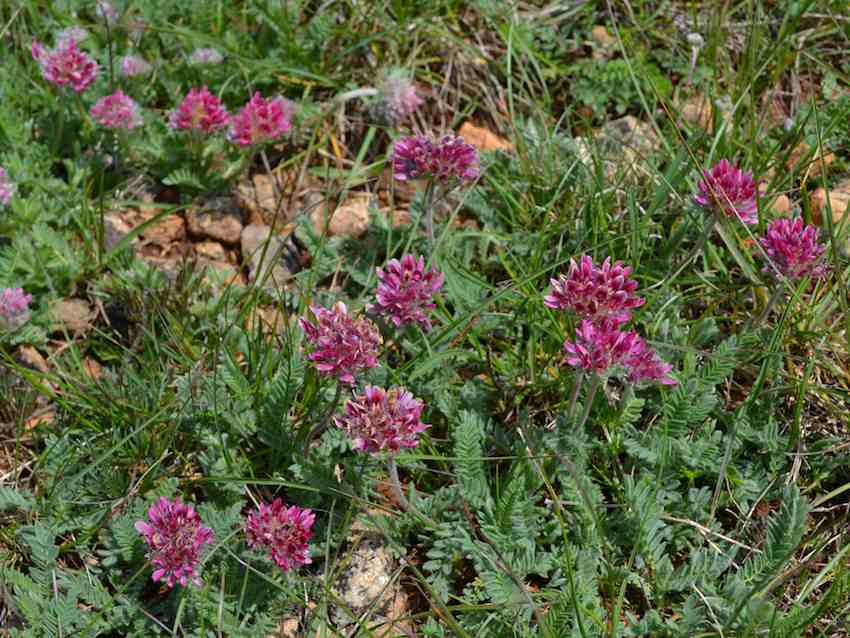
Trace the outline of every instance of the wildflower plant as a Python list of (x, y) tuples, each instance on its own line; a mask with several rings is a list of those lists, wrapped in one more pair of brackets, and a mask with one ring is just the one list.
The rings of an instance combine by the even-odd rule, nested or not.
[(210, 93), (207, 87), (203, 85), (200, 89), (192, 88), (176, 108), (169, 114), (169, 126), (174, 129), (188, 131), (203, 135), (209, 135), (228, 126), (230, 119), (229, 114), (218, 97)]
[(112, 94), (101, 98), (91, 107), (90, 114), (97, 124), (105, 128), (117, 130), (121, 129), (130, 130), (139, 127), (143, 122), (140, 107), (134, 100), (125, 94), (122, 90), (118, 89)]
[(411, 324), (418, 324), (425, 330), (429, 330), (431, 326), (429, 311), (435, 308), (434, 297), (443, 286), (444, 276), (433, 268), (426, 269), (424, 257), (407, 254), (400, 259), (390, 259), (383, 268), (377, 268), (378, 283), (375, 303), (366, 307), (368, 311), (387, 317), (396, 327)]
[(448, 135), (435, 140), (421, 134), (397, 140), (393, 147), (391, 160), (394, 178), (400, 181), (408, 181), (420, 179), (428, 180), (423, 196), (424, 219), (429, 240), (429, 249), (432, 255), (435, 242), (433, 216), (433, 208), (436, 202), (458, 184), (473, 181), (480, 175), (480, 160), (477, 150), (458, 136)]
[(143, 76), (150, 74), (152, 70), (152, 66), (143, 58), (137, 55), (128, 54), (123, 56), (120, 60), (119, 66), (121, 75), (126, 78), (131, 78)]
[(377, 91), (377, 98), (372, 108), (372, 113), (376, 120), (391, 126), (397, 126), (403, 121), (411, 117), (420, 107), (425, 102), (418, 93), (414, 84), (404, 70), (393, 70), (387, 74)]
[(313, 349), (308, 358), (320, 374), (334, 378), (341, 384), (354, 385), (359, 375), (363, 372), (378, 365), (378, 357), (382, 339), (376, 326), (368, 318), (350, 316), (347, 306), (341, 301), (336, 303), (329, 309), (316, 306), (311, 307), (311, 311), (316, 320), (315, 324), (307, 318), (300, 318), (301, 326)]
[(764, 266), (763, 272), (777, 274), (792, 281), (806, 277), (821, 278), (827, 274), (827, 266), (822, 258), (827, 245), (818, 243), (818, 228), (813, 225), (804, 225), (802, 218), (798, 217), (793, 219), (781, 218), (771, 222), (759, 243), (765, 251), (769, 263)]
[(266, 98), (256, 91), (251, 98), (231, 120), (231, 126), (228, 137), (231, 142), (244, 148), (257, 146), (266, 143), (276, 141), (290, 130), (292, 125), (291, 119), (293, 112), (292, 105), (280, 97)]
[(26, 293), (20, 288), (2, 288), (0, 291), (0, 325), (8, 330), (20, 327), (29, 318), (29, 304), (32, 300), (32, 296)]
[(134, 525), (148, 547), (148, 556), (154, 568), (152, 579), (156, 582), (162, 581), (169, 589), (178, 583), (184, 587), (190, 584), (201, 585), (199, 568), (204, 546), (213, 543), (213, 531), (201, 523), (200, 517), (192, 504), (184, 503), (178, 496), (174, 501), (161, 496), (148, 510), (147, 519), (139, 521)]
[(697, 183), (697, 193), (694, 197), (694, 201), (701, 207), (722, 217), (737, 219), (748, 225), (754, 225), (758, 223), (757, 208), (758, 184), (751, 171), (743, 171), (736, 165), (731, 163), (726, 159), (722, 159), (709, 170), (703, 171), (703, 179)]
[(66, 37), (58, 42), (55, 48), (51, 50), (36, 40), (32, 41), (31, 51), (32, 57), (40, 64), (42, 76), (50, 83), (58, 87), (70, 86), (76, 93), (83, 93), (94, 81), (98, 72), (98, 63), (79, 48), (77, 39)]
[(271, 503), (260, 503), (257, 509), (248, 513), (245, 524), (245, 533), (248, 545), (254, 549), (265, 549), (274, 563), (285, 572), (311, 563), (309, 543), (315, 518), (315, 514), (311, 510), (293, 505), (287, 507), (279, 497)]

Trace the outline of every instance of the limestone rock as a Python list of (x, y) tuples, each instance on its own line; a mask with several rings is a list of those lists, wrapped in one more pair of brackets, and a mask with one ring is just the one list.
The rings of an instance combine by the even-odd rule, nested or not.
[[(131, 232), (133, 228), (131, 224), (126, 221), (123, 216), (118, 213), (113, 212), (105, 215), (103, 220), (104, 246), (107, 251), (111, 250), (127, 235)], [(136, 243), (135, 239), (130, 243)]]
[(464, 141), (482, 151), (493, 151), (500, 150), (509, 152), (513, 150), (513, 146), (510, 142), (486, 128), (477, 126), (468, 121), (462, 125), (458, 131), (458, 135), (462, 137)]
[[(291, 234), (286, 236), (278, 235), (271, 235), (271, 227), (260, 224), (251, 224), (244, 228), (241, 237), (241, 247), (243, 259), (249, 266), (250, 280), (255, 281), (265, 279), (266, 286), (272, 288), (279, 287), (289, 281), (299, 269), (298, 249), (293, 240)], [(269, 242), (267, 246), (264, 250), (265, 242)]]
[(823, 188), (819, 188), (812, 193), (811, 198), (811, 204), (813, 220), (819, 225), (823, 225), (823, 218), (827, 212), (827, 199), (828, 199), (832, 214), (832, 220), (835, 225), (840, 224), (850, 205), (850, 180), (846, 180), (836, 185), (832, 190), (827, 191)]
[(190, 207), (187, 212), (187, 220), (189, 233), (197, 237), (208, 238), (227, 244), (235, 244), (239, 243), (243, 227), (242, 211), (233, 198), (229, 197), (215, 197)]
[(227, 262), (227, 254), (225, 249), (220, 243), (212, 241), (207, 241), (194, 244), (195, 253), (199, 256), (214, 261)]
[[(274, 222), (278, 225), (287, 218), (283, 206), (284, 202), (278, 202), (273, 180), (275, 177), (257, 173), (249, 180), (244, 180), (237, 186), (236, 195), (238, 201), (248, 214), (248, 222), (254, 224), (270, 224)], [(283, 191), (283, 185), (279, 183), (279, 189)], [(275, 222), (275, 216), (279, 217)]]
[(161, 246), (166, 246), (172, 243), (185, 239), (186, 233), (186, 224), (182, 216), (178, 214), (170, 214), (164, 216), (156, 222), (143, 230), (142, 237), (149, 242)]
[(322, 234), (326, 232), (331, 236), (339, 236), (356, 238), (364, 234), (368, 228), (370, 221), (370, 215), (369, 208), (371, 197), (368, 193), (358, 193), (352, 195), (341, 205), (335, 209), (328, 219), (325, 219), (323, 207), (317, 207), (311, 215), (316, 232)]
[(66, 331), (73, 334), (79, 334), (87, 332), (91, 328), (91, 323), (94, 317), (94, 313), (88, 302), (82, 299), (74, 298), (55, 300), (50, 303), (50, 315), (54, 322), (54, 331), (59, 332)]
[(38, 350), (31, 346), (19, 346), (17, 353), (17, 361), (26, 367), (44, 373), (48, 372), (48, 362)]

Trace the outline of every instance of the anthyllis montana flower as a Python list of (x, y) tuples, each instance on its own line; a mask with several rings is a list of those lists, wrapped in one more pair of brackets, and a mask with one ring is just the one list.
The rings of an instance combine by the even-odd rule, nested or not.
[(173, 501), (161, 496), (148, 510), (148, 521), (136, 521), (135, 528), (142, 536), (149, 548), (148, 556), (154, 568), (152, 579), (156, 581), (164, 580), (167, 587), (172, 588), (178, 581), (183, 587), (191, 583), (201, 585), (198, 569), (204, 545), (213, 543), (213, 533), (211, 529), (202, 525), (200, 518), (192, 505), (181, 502), (179, 497)]
[(391, 72), (385, 79), (379, 88), (377, 100), (374, 106), (374, 113), (381, 121), (394, 125), (407, 118), (411, 115), (423, 104), (423, 100), (417, 93), (415, 86), (404, 72)]
[(231, 127), (228, 137), (231, 142), (243, 147), (247, 147), (276, 140), (289, 131), (292, 125), (291, 120), (294, 109), (292, 103), (280, 97), (266, 99), (257, 91), (249, 101), (231, 120)]
[(245, 528), (248, 545), (254, 549), (267, 548), (271, 558), (284, 572), (311, 563), (309, 544), (316, 515), (309, 509), (292, 506), (287, 507), (279, 497), (270, 504), (261, 503), (258, 509), (249, 513), (246, 520)]
[(638, 337), (632, 346), (631, 350), (622, 362), (626, 370), (626, 381), (636, 384), (649, 383), (660, 383), (664, 385), (676, 385), (677, 381), (668, 374), (672, 371), (673, 366), (663, 361), (655, 350), (648, 346), (643, 338)]
[(198, 66), (207, 65), (213, 65), (220, 64), (224, 59), (222, 54), (217, 50), (213, 48), (198, 48), (188, 58), (190, 64)]
[(152, 71), (152, 65), (142, 58), (136, 55), (124, 55), (120, 61), (120, 70), (123, 77), (128, 78), (147, 75)]
[(635, 331), (624, 332), (620, 330), (617, 324), (609, 321), (595, 322), (585, 319), (580, 324), (576, 331), (575, 341), (566, 340), (563, 346), (566, 356), (566, 361), (570, 366), (582, 369), (583, 371), (603, 375), (613, 371), (624, 364), (628, 357), (638, 354), (640, 338)]
[(31, 295), (27, 294), (20, 288), (4, 288), (0, 290), (0, 326), (9, 329), (18, 327), (26, 321), (29, 315), (29, 304), (32, 299)]
[(378, 356), (382, 339), (374, 323), (363, 317), (356, 318), (349, 315), (346, 305), (342, 302), (338, 302), (330, 309), (314, 306), (310, 308), (317, 321), (315, 324), (305, 318), (300, 318), (300, 324), (313, 348), (308, 357), (320, 374), (335, 377), (339, 382), (354, 386), (357, 374), (378, 365)]
[(354, 449), (373, 454), (384, 452), (395, 453), (402, 449), (416, 447), (421, 433), (430, 427), (420, 421), (423, 403), (403, 388), (393, 388), (389, 390), (370, 386), (365, 388), (364, 394), (347, 401), (342, 415), (334, 417), (336, 426), (346, 431), (351, 439)]
[(608, 320), (618, 324), (625, 323), (630, 319), (631, 309), (641, 306), (645, 301), (634, 294), (638, 283), (629, 277), (632, 269), (618, 261), (612, 264), (610, 257), (605, 259), (600, 266), (596, 266), (590, 256), (584, 255), (579, 261), (571, 260), (568, 274), (550, 280), (552, 292), (544, 297), (544, 304), (550, 308), (575, 311), (582, 319), (594, 321)]
[(143, 121), (138, 103), (118, 89), (112, 94), (101, 98), (90, 108), (90, 114), (99, 125), (113, 129), (132, 129), (141, 125)]
[(782, 275), (792, 280), (810, 276), (814, 278), (824, 277), (828, 269), (822, 258), (826, 245), (818, 243), (818, 228), (813, 225), (804, 225), (802, 218), (798, 217), (794, 219), (780, 218), (770, 223), (765, 234), (760, 243), (771, 262), (763, 268), (764, 272), (774, 273), (778, 271)]
[(412, 323), (419, 323), (425, 330), (430, 329), (431, 325), (428, 311), (436, 307), (432, 297), (443, 287), (444, 275), (432, 268), (426, 270), (424, 258), (420, 255), (418, 259), (411, 254), (406, 254), (400, 259), (389, 260), (384, 267), (375, 269), (379, 280), (376, 293), (376, 303), (368, 306), (368, 311), (384, 315), (397, 327)]
[(8, 205), (17, 190), (16, 184), (12, 181), (4, 167), (0, 167), (0, 205)]
[(697, 185), (698, 191), (693, 200), (703, 208), (720, 213), (728, 217), (738, 217), (744, 224), (753, 225), (757, 223), (757, 202), (758, 184), (751, 171), (744, 172), (726, 159), (722, 159), (710, 170), (703, 172), (703, 178)]
[(97, 63), (89, 56), (79, 49), (77, 40), (69, 37), (59, 41), (53, 50), (48, 49), (37, 40), (33, 41), (31, 48), (32, 57), (39, 63), (43, 77), (49, 82), (59, 87), (70, 85), (76, 93), (81, 93), (95, 80), (98, 69)]
[(226, 127), (229, 121), (229, 114), (218, 97), (210, 93), (205, 85), (199, 89), (192, 88), (181, 102), (169, 116), (169, 126), (174, 129), (195, 131), (208, 135)]
[(403, 138), (395, 142), (392, 155), (392, 162), (395, 179), (402, 181), (424, 178), (443, 180), (453, 179), (466, 181), (476, 179), (480, 174), (479, 157), (476, 149), (463, 141), (461, 137), (448, 135), (436, 141), (421, 135)]

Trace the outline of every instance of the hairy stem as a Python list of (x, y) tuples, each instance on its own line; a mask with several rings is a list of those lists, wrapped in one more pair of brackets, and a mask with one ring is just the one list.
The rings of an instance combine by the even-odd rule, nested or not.
[(337, 383), (334, 396), (327, 410), (317, 426), (311, 430), (308, 436), (308, 444), (319, 436), (326, 430), (332, 416), (336, 410), (341, 396), (342, 388), (342, 383), (338, 382)]
[(435, 521), (413, 508), (405, 495), (399, 478), (397, 464), (394, 456), (389, 456), (386, 462), (391, 486), (395, 497), (405, 512), (413, 514), (433, 526), (438, 525)]
[(585, 402), (582, 414), (576, 426), (576, 430), (581, 430), (584, 426), (588, 418), (597, 389), (599, 388), (601, 379), (598, 375), (594, 374)]
[(574, 421), (578, 396), (584, 379), (585, 374), (583, 370), (579, 370), (574, 380), (570, 401), (567, 413), (567, 423), (571, 425)]

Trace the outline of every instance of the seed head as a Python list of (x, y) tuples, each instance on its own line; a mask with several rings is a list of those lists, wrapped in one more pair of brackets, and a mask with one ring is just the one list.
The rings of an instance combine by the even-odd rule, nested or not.
[(374, 454), (385, 452), (394, 453), (404, 448), (412, 448), (418, 446), (419, 434), (431, 427), (421, 422), (420, 418), (424, 404), (404, 388), (393, 388), (389, 390), (370, 386), (365, 389), (364, 394), (347, 401), (343, 415), (334, 418), (335, 425), (346, 431), (352, 440), (354, 449)]
[(178, 582), (185, 587), (191, 582), (196, 585), (201, 584), (198, 572), (199, 562), (204, 545), (213, 543), (213, 533), (211, 529), (202, 525), (199, 516), (191, 504), (182, 503), (179, 497), (174, 501), (161, 497), (148, 510), (148, 520), (136, 522), (135, 527), (149, 547), (148, 557), (155, 568), (151, 578), (156, 582), (164, 579), (167, 587), (171, 588)]
[(248, 545), (255, 550), (265, 546), (273, 560), (284, 572), (312, 562), (308, 543), (311, 536), (316, 515), (309, 509), (304, 509), (294, 506), (287, 507), (278, 497), (271, 504), (261, 503), (256, 511), (252, 511), (247, 517), (245, 528)]
[(189, 57), (189, 63), (196, 66), (211, 65), (220, 64), (224, 59), (222, 54), (217, 50), (213, 48), (198, 48)]
[(780, 218), (770, 223), (765, 235), (760, 242), (772, 263), (765, 266), (762, 271), (772, 273), (777, 270), (787, 278), (793, 280), (805, 277), (820, 278), (826, 275), (828, 268), (821, 258), (827, 246), (818, 242), (818, 228), (812, 224), (804, 226), (802, 218), (798, 217), (794, 219)]
[(702, 172), (704, 179), (697, 184), (698, 192), (694, 197), (694, 201), (703, 208), (722, 214), (727, 217), (738, 217), (744, 224), (753, 225), (757, 223), (757, 197), (758, 185), (751, 171), (744, 172), (735, 165), (730, 163), (725, 159), (721, 159), (711, 170)]
[(120, 61), (120, 66), (121, 74), (126, 78), (141, 76), (149, 74), (152, 70), (152, 66), (147, 61), (140, 57), (135, 55), (124, 55)]
[(316, 319), (315, 324), (303, 317), (299, 320), (308, 340), (313, 345), (313, 351), (308, 357), (320, 374), (333, 377), (343, 384), (354, 385), (358, 374), (379, 364), (377, 358), (382, 339), (375, 324), (366, 318), (355, 318), (349, 315), (346, 306), (343, 302), (338, 302), (330, 309), (313, 306), (311, 310)]
[(479, 157), (475, 148), (464, 142), (462, 138), (454, 136), (446, 136), (436, 141), (421, 135), (403, 138), (395, 142), (392, 158), (395, 179), (404, 181), (427, 177), (440, 180), (454, 180), (467, 181), (476, 179), (480, 175)]
[(630, 318), (631, 309), (641, 306), (645, 300), (633, 294), (637, 287), (637, 281), (629, 278), (632, 270), (618, 261), (611, 263), (610, 257), (605, 259), (601, 266), (596, 266), (590, 256), (583, 255), (578, 263), (573, 259), (567, 274), (550, 280), (552, 290), (550, 294), (544, 297), (544, 304), (550, 308), (575, 311), (580, 317), (596, 322), (605, 320), (620, 324), (627, 322)]

